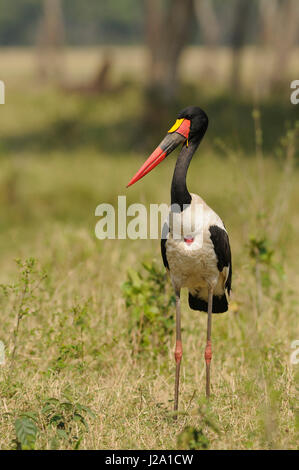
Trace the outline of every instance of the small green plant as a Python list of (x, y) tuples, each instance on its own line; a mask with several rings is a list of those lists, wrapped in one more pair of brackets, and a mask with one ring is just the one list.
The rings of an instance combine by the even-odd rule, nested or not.
[[(203, 429), (206, 429), (218, 435), (222, 434), (221, 433), (217, 418), (215, 416), (205, 398), (201, 398), (198, 403), (198, 408), (190, 413), (194, 416), (199, 417), (201, 427), (197, 428), (192, 426), (187, 426), (178, 434), (177, 439), (177, 444), (179, 449), (196, 450), (202, 450), (209, 449), (210, 445), (210, 441)], [(187, 411), (185, 414), (188, 415)]]
[(19, 259), (15, 260), (19, 269), (19, 279), (15, 284), (9, 285), (0, 285), (3, 295), (7, 297), (13, 296), (13, 311), (16, 315), (15, 327), (12, 334), (12, 349), (10, 363), (10, 369), (13, 369), (18, 343), (18, 340), (20, 325), (23, 318), (34, 315), (39, 307), (39, 302), (37, 301), (37, 291), (39, 290), (42, 283), (47, 276), (45, 272), (38, 270), (37, 265), (37, 261), (33, 258), (28, 258), (24, 262)]
[(86, 329), (88, 329), (89, 325), (88, 316), (89, 311), (88, 310), (89, 303), (88, 301), (83, 304), (84, 305), (76, 304), (72, 309), (73, 319), (73, 323), (77, 331), (78, 329), (79, 331), (80, 336), (79, 347), (81, 358), (81, 366), (83, 369), (84, 365), (84, 345), (83, 334)]
[(58, 351), (57, 355), (51, 362), (51, 369), (58, 372), (67, 367), (79, 370), (83, 370), (85, 366), (84, 351), (84, 340), (83, 336), (85, 331), (89, 329), (89, 299), (81, 304), (78, 302), (68, 311), (58, 314), (59, 318), (59, 327), (54, 341), (57, 345)]
[(129, 326), (129, 330), (134, 347), (134, 353), (139, 353), (143, 351), (151, 351), (155, 355), (166, 351), (169, 338), (173, 332), (174, 324), (173, 306), (175, 305), (175, 297), (169, 291), (165, 272), (158, 268), (155, 263), (142, 263), (143, 270), (137, 271), (130, 269), (128, 272), (128, 280), (122, 285), (122, 289), (127, 308), (130, 313)]
[(249, 245), (250, 257), (255, 260), (260, 262), (266, 265), (270, 265), (273, 257), (274, 250), (269, 248), (269, 240), (265, 237), (259, 239), (253, 236), (251, 236)]
[(86, 420), (86, 415), (88, 415), (95, 419), (95, 415), (91, 409), (86, 406), (79, 403), (72, 403), (66, 396), (64, 401), (53, 397), (51, 397), (44, 400), (43, 405), (42, 412), (44, 423), (44, 427), (52, 429), (54, 431), (54, 435), (52, 439), (52, 447), (57, 449), (60, 441), (65, 441), (73, 445), (73, 448), (78, 449), (83, 438), (84, 432), (88, 431), (88, 424)]
[[(77, 367), (78, 361), (82, 356), (82, 349), (81, 345), (77, 344), (60, 344), (59, 347), (58, 354), (52, 362), (52, 366), (51, 369), (57, 372), (61, 371), (67, 367), (73, 368), (74, 366), (70, 363), (73, 359), (75, 362), (75, 367)], [(82, 362), (80, 360), (80, 369), (81, 367)]]
[(17, 448), (23, 450), (35, 450), (35, 443), (38, 432), (38, 429), (33, 418), (27, 414), (23, 414), (18, 417), (15, 422), (15, 426), (16, 440)]
[(279, 279), (282, 280), (284, 276), (284, 271), (282, 265), (274, 261), (274, 249), (270, 247), (270, 240), (266, 237), (262, 237), (258, 238), (251, 235), (248, 246), (250, 259), (253, 261), (253, 273), (255, 277), (257, 310), (259, 311), (261, 307), (263, 299), (263, 292), (269, 290), (273, 282), (271, 278), (271, 273), (275, 272)]
[(205, 450), (209, 448), (210, 444), (209, 440), (205, 434), (203, 433), (202, 429), (198, 429), (192, 426), (186, 426), (178, 436), (177, 441), (178, 449), (185, 450)]

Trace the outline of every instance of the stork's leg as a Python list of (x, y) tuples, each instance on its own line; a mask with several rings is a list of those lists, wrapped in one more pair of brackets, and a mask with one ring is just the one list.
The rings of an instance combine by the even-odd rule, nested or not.
[(176, 337), (175, 356), (176, 366), (175, 387), (174, 410), (175, 411), (179, 410), (178, 409), (179, 387), (180, 367), (182, 355), (182, 351), (181, 330), (181, 321), (180, 298), (180, 289), (176, 293)]
[(207, 342), (205, 350), (206, 373), (206, 395), (208, 399), (210, 396), (210, 365), (212, 357), (211, 337), (212, 317), (213, 295), (213, 289), (209, 287), (208, 294), (208, 309), (207, 330)]

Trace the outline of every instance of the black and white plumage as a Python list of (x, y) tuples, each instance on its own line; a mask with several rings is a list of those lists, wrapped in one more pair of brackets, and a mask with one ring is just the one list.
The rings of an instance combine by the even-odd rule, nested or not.
[(182, 288), (187, 288), (189, 292), (189, 305), (192, 309), (208, 312), (207, 341), (205, 352), (206, 368), (206, 395), (210, 397), (210, 364), (212, 356), (211, 343), (211, 335), (212, 313), (221, 313), (228, 310), (228, 298), (231, 290), (232, 276), (232, 268), (230, 244), (226, 229), (221, 219), (204, 201), (201, 197), (188, 191), (186, 184), (186, 177), (191, 160), (201, 141), (208, 127), (208, 119), (206, 114), (200, 107), (190, 106), (179, 113), (177, 121), (157, 148), (131, 180), (129, 186), (147, 174), (181, 143), (182, 148), (177, 160), (173, 176), (171, 188), (171, 208), (168, 220), (163, 227), (161, 245), (161, 252), (164, 265), (169, 273), (176, 295), (176, 342), (175, 355), (176, 365), (175, 398), (174, 409), (178, 410), (179, 379), (182, 354), (181, 323), (180, 292)]
[[(208, 287), (213, 286), (213, 313), (222, 313), (228, 311), (228, 299), (231, 289), (232, 268), (230, 247), (229, 240), (224, 224), (214, 211), (197, 195), (191, 193), (191, 199), (190, 208), (192, 212), (193, 204), (198, 204), (202, 207), (203, 213), (198, 221), (195, 220), (195, 226), (193, 232), (190, 232), (180, 240), (174, 240), (168, 224), (164, 227), (165, 234), (168, 230), (168, 238), (161, 238), (161, 252), (164, 265), (170, 274), (175, 289), (180, 289), (186, 286), (189, 290), (189, 305), (193, 310), (208, 311)], [(198, 249), (192, 248), (200, 231), (201, 242)], [(185, 242), (184, 238), (194, 241)]]

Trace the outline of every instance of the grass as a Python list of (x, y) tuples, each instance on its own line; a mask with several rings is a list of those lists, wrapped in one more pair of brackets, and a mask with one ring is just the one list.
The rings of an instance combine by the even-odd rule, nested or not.
[[(197, 192), (222, 216), (230, 234), (234, 265), (233, 290), (230, 312), (213, 318), (212, 396), (209, 405), (205, 400), (204, 350), (206, 333), (206, 316), (189, 309), (185, 292), (182, 307), (183, 345), (180, 415), (176, 423), (172, 417), (174, 378), (174, 330), (170, 321), (163, 329), (163, 349), (151, 352), (147, 342), (151, 335), (147, 325), (145, 347), (136, 349), (136, 331), (141, 329), (140, 318), (133, 315), (122, 287), (137, 270), (142, 273), (145, 291), (153, 289), (140, 263), (155, 260), (159, 282), (164, 283), (158, 240), (97, 240), (94, 233), (96, 223), (95, 208), (102, 202), (116, 204), (118, 194), (127, 195), (128, 203), (141, 202), (146, 204), (169, 201), (169, 187), (175, 158), (170, 157), (150, 176), (128, 191), (125, 186), (147, 154), (133, 145), (135, 121), (142, 109), (140, 86), (131, 86), (115, 99), (109, 95), (98, 100), (71, 96), (43, 87), (33, 90), (28, 77), (24, 94), (14, 71), (9, 71), (15, 82), (8, 86), (10, 102), (0, 109), (0, 155), (1, 171), (0, 182), (1, 220), (0, 243), (1, 269), (0, 311), (1, 319), (0, 339), (5, 345), (6, 363), (0, 367), (0, 448), (71, 449), (175, 449), (179, 448), (214, 449), (296, 449), (298, 440), (298, 416), (296, 412), (296, 377), (298, 366), (290, 364), (291, 342), (298, 338), (298, 255), (299, 205), (298, 170), (295, 163), (297, 144), (291, 133), (281, 142), (280, 137), (294, 127), (293, 119), (277, 128), (278, 115), (288, 114), (288, 107), (278, 101), (268, 103), (277, 110), (273, 118), (264, 119), (265, 102), (260, 104), (263, 135), (272, 136), (271, 145), (260, 139), (259, 114), (253, 114), (249, 99), (244, 106), (236, 99), (230, 101), (227, 93), (217, 98), (227, 103), (228, 116), (237, 115), (249, 125), (244, 129), (212, 111), (211, 127), (190, 168), (188, 183), (190, 190)], [(159, 317), (152, 325), (154, 339), (161, 334)], [(211, 94), (204, 97), (209, 107), (213, 110), (216, 102)], [(231, 131), (219, 136), (218, 128), (231, 125)], [(170, 285), (162, 285), (171, 296)]]

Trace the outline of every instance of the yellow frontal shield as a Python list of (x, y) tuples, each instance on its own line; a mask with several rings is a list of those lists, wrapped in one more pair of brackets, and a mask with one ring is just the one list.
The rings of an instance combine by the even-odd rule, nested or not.
[(179, 129), (179, 128), (183, 122), (185, 120), (183, 119), (177, 119), (174, 125), (169, 129), (168, 133), (172, 133)]

